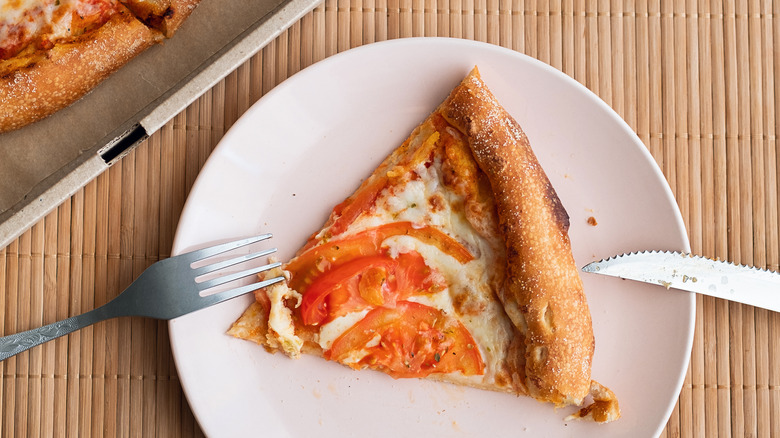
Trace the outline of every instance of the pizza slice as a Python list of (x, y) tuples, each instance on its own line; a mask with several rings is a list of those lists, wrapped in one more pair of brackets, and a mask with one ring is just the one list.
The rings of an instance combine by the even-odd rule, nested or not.
[(110, 75), (146, 49), (172, 36), (197, 5), (198, 0), (20, 0), (9, 2), (0, 0), (0, 132), (14, 130), (41, 119), (73, 103)]
[(256, 292), (255, 301), (228, 331), (230, 335), (259, 343), (272, 352), (281, 351), (293, 358), (312, 353), (355, 369), (373, 369), (397, 378), (424, 378), (521, 395), (560, 406), (589, 404), (569, 417), (588, 417), (598, 422), (610, 422), (621, 416), (617, 400), (612, 391), (590, 379), (594, 342), (590, 313), (571, 251), (568, 233), (568, 216), (518, 124), (495, 100), (475, 68), (437, 109), (345, 201), (335, 207), (323, 228), (311, 236), (294, 258), (282, 266), (287, 282)]

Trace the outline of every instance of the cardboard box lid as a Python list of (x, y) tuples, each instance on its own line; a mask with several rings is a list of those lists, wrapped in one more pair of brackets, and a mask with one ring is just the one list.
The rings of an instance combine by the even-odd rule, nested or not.
[(0, 134), (0, 249), (8, 245), (12, 240), (159, 128), (315, 6), (319, 0), (203, 0), (174, 37), (145, 51), (76, 103), (46, 119), (16, 131)]

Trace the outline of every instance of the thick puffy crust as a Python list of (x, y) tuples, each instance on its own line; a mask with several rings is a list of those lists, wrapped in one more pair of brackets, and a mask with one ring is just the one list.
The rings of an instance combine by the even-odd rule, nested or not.
[(139, 53), (160, 40), (163, 35), (137, 20), (127, 9), (123, 9), (100, 28), (70, 41), (57, 44), (48, 51), (34, 53), (0, 62), (0, 132), (9, 131), (41, 119), (69, 105), (81, 97)]
[(580, 404), (590, 389), (590, 375), (594, 344), (590, 313), (572, 254), (568, 234), (568, 216), (533, 152), (525, 135), (517, 123), (498, 103), (482, 81), (475, 69), (452, 93), (439, 109), (447, 120), (467, 136), (476, 160), (489, 179), (494, 192), (502, 230), (507, 248), (507, 275), (501, 297), (508, 314), (523, 335), (525, 343), (525, 376), (517, 376), (526, 386), (529, 394), (537, 399), (561, 405)]

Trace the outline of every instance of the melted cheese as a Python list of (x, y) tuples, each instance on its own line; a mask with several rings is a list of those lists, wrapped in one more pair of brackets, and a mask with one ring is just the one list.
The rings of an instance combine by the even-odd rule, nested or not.
[[(437, 269), (451, 287), (435, 294), (416, 296), (409, 300), (436, 308), (459, 319), (474, 337), (487, 368), (486, 376), (465, 377), (458, 374), (449, 377), (467, 383), (480, 382), (491, 383), (504, 359), (504, 354), (512, 335), (512, 328), (500, 304), (490, 289), (491, 266), (496, 256), (489, 243), (475, 232), (462, 211), (453, 209), (452, 205), (463, 202), (441, 182), (441, 163), (436, 159), (429, 167), (421, 164), (414, 170), (418, 177), (402, 185), (386, 189), (379, 195), (374, 209), (358, 218), (344, 235), (349, 235), (390, 222), (407, 221), (419, 226), (428, 225), (437, 226), (465, 245), (476, 258), (470, 262), (463, 264), (434, 246), (426, 244), (410, 236), (394, 236), (382, 242), (392, 256), (413, 251), (420, 253), (428, 265)], [(335, 338), (350, 327), (352, 316), (327, 329), (325, 337), (321, 332), (320, 345), (326, 350)], [(480, 310), (474, 314), (460, 313), (455, 298), (460, 295), (467, 295)], [(444, 200), (436, 210), (430, 208), (429, 199), (439, 196)], [(354, 352), (348, 363), (359, 361), (365, 354), (362, 350)], [(465, 290), (464, 287), (472, 287), (476, 290)], [(355, 323), (359, 320), (358, 315), (354, 315)]]
[(334, 320), (322, 326), (320, 330), (318, 342), (323, 350), (329, 350), (334, 340), (348, 329), (361, 320), (370, 310), (366, 309), (358, 312), (353, 312), (346, 315), (335, 318)]
[[(279, 346), (289, 356), (295, 358), (300, 357), (303, 340), (295, 334), (294, 325), (292, 318), (292, 312), (285, 304), (287, 299), (296, 299), (299, 306), (302, 298), (298, 292), (289, 288), (285, 282), (275, 284), (267, 288), (267, 293), (271, 304), (268, 321), (269, 331), (269, 342)], [(271, 276), (276, 276), (281, 275), (281, 269), (277, 268), (269, 272)]]
[[(369, 310), (368, 309), (358, 312), (354, 312), (338, 318), (322, 327), (320, 334), (319, 343), (323, 350), (330, 349), (332, 342), (348, 329), (365, 317)], [(339, 359), (343, 363), (349, 365), (356, 365), (369, 353), (367, 349), (378, 345), (381, 340), (381, 335), (377, 334), (373, 339), (366, 343), (365, 348), (348, 351), (347, 354)]]
[[(461, 264), (451, 256), (443, 253), (433, 246), (424, 244), (408, 236), (399, 236), (386, 240), (385, 244), (390, 248), (391, 254), (395, 252), (403, 253), (412, 250), (416, 251), (422, 255), (427, 264), (437, 269), (446, 278), (446, 283), (454, 286), (434, 294), (417, 295), (408, 300), (436, 308), (449, 315), (456, 315), (472, 335), (479, 347), (481, 355), (489, 370), (497, 370), (503, 360), (503, 353), (512, 334), (512, 329), (504, 314), (503, 308), (497, 300), (487, 298), (492, 297), (489, 287), (489, 258), (476, 259), (466, 264)], [(457, 311), (453, 298), (461, 293), (465, 293), (471, 296), (485, 296), (480, 302), (483, 307), (477, 315), (462, 314)], [(465, 285), (478, 286), (478, 291), (457, 290)]]

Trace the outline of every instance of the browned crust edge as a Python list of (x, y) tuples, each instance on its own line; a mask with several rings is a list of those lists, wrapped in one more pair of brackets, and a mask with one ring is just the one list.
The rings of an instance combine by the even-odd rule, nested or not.
[(200, 3), (200, 0), (171, 0), (170, 6), (164, 14), (162, 18), (162, 22), (158, 25), (158, 29), (164, 33), (167, 38), (171, 38), (174, 34), (181, 26), (186, 19)]
[(579, 275), (572, 254), (568, 234), (568, 216), (547, 177), (537, 160), (524, 133), (517, 123), (500, 105), (484, 83), (475, 68), (452, 93), (439, 109), (449, 122), (467, 136), (476, 161), (488, 177), (495, 195), (502, 231), (507, 247), (507, 276), (501, 296), (508, 314), (525, 338), (525, 384), (530, 395), (539, 400), (562, 405), (580, 405), (589, 392), (591, 365), (594, 347), (591, 318)]
[(116, 13), (109, 21), (98, 29), (69, 42), (56, 45), (48, 51), (35, 54), (32, 63), (21, 68), (0, 75), (0, 133), (13, 130), (46, 117), (76, 101), (138, 54), (162, 39), (160, 33), (149, 28), (133, 16), (125, 7)]
[(159, 30), (168, 38), (172, 37), (175, 32), (179, 29), (185, 20), (199, 4), (201, 0), (174, 0), (150, 2), (147, 0), (129, 0), (127, 3), (128, 8), (135, 14), (138, 19), (144, 22), (150, 27)]

